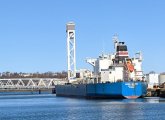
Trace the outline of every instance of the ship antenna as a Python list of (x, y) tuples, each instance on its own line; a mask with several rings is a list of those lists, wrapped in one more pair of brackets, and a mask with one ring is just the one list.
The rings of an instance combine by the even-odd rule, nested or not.
[(115, 51), (117, 46), (117, 45), (119, 41), (118, 38), (118, 34), (116, 34), (118, 33), (114, 34), (113, 38), (114, 46)]

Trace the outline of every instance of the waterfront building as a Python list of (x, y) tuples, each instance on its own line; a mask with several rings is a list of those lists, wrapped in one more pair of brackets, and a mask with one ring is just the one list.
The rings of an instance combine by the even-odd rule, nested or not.
[(146, 80), (148, 84), (148, 88), (153, 88), (155, 86), (159, 85), (159, 74), (154, 72), (153, 70), (152, 72), (151, 72), (148, 74), (146, 74)]

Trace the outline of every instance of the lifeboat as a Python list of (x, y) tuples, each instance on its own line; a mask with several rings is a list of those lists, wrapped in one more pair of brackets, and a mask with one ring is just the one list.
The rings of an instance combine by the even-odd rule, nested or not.
[(131, 61), (129, 59), (126, 63), (127, 69), (130, 71), (128, 72), (133, 72), (134, 71), (134, 67)]

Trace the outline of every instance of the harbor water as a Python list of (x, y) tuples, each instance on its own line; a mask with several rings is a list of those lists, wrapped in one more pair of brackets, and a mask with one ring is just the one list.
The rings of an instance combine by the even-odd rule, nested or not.
[(160, 98), (126, 99), (107, 99), (101, 100), (85, 99), (81, 99), (61, 97), (56, 97), (56, 95), (52, 94), (35, 94), (31, 95), (0, 95), (0, 120), (115, 120), (113, 119), (122, 120), (161, 120), (165, 119), (165, 100), (164, 98)]

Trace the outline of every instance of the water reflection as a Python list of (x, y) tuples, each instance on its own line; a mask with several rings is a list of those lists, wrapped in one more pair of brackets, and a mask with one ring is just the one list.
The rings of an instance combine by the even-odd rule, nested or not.
[(113, 99), (95, 100), (71, 98), (61, 97), (57, 97), (54, 95), (50, 94), (48, 95), (18, 95), (4, 96), (0, 96), (0, 120), (2, 119), (23, 120), (21, 119), (28, 120), (28, 119), (35, 120), (39, 120), (37, 119), (44, 120), (48, 119), (51, 120), (97, 120), (95, 119), (102, 120), (115, 120), (113, 119), (127, 120), (142, 119), (140, 120), (146, 119), (144, 120), (157, 119), (164, 119), (165, 98), (161, 98), (157, 97), (151, 98), (128, 99)]
[(145, 97), (145, 98), (131, 99), (123, 99), (123, 102), (132, 103), (156, 103), (165, 102), (165, 99), (164, 98), (156, 97)]

